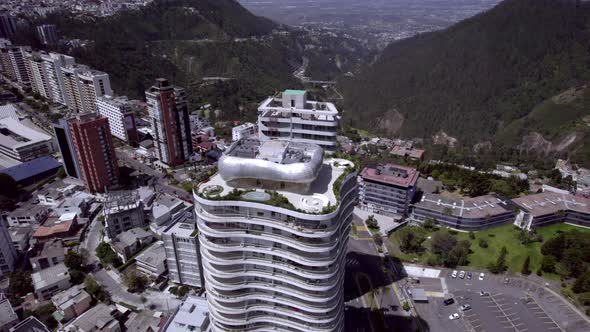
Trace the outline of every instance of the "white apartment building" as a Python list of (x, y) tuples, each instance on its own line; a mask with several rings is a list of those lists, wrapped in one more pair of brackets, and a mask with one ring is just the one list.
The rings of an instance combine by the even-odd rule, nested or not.
[(71, 110), (78, 112), (84, 112), (84, 107), (82, 102), (80, 82), (78, 78), (78, 74), (87, 70), (89, 70), (87, 66), (75, 64), (69, 64), (71, 65), (62, 66), (61, 69), (63, 85), (63, 89), (64, 101), (65, 105)]
[(203, 287), (203, 282), (200, 252), (199, 253), (198, 232), (194, 223), (180, 222), (176, 222), (167, 228), (162, 234), (166, 256), (166, 263), (169, 272), (168, 275), (170, 280), (175, 283), (187, 285), (195, 287)]
[(13, 242), (7, 229), (4, 222), (0, 222), (0, 280), (6, 275), (14, 270), (14, 266), (16, 261), (17, 255)]
[(41, 57), (45, 66), (45, 70), (52, 100), (63, 105), (67, 105), (66, 100), (64, 82), (62, 71), (62, 67), (73, 66), (76, 60), (73, 57), (57, 53), (49, 53), (47, 54), (42, 54)]
[(85, 112), (96, 112), (97, 110), (96, 102), (97, 98), (106, 95), (113, 95), (108, 74), (97, 70), (86, 70), (78, 74), (79, 81), (81, 102)]
[(256, 134), (257, 130), (257, 126), (255, 124), (251, 123), (245, 123), (238, 126), (232, 128), (232, 141), (237, 141), (243, 138), (246, 138)]
[(338, 146), (336, 140), (340, 117), (336, 108), (332, 103), (313, 101), (307, 100), (307, 92), (300, 90), (285, 90), (280, 98), (270, 97), (262, 102), (258, 110), (259, 115), (258, 120), (259, 136), (261, 140), (272, 139), (280, 139), (291, 140), (297, 142), (310, 143), (319, 145), (328, 153), (334, 152)]
[(128, 129), (131, 129), (135, 127), (134, 123), (128, 123), (128, 117), (131, 112), (132, 115), (131, 107), (133, 107), (126, 96), (115, 97), (108, 95), (97, 97), (96, 101), (97, 111), (103, 116), (108, 118), (108, 120), (112, 136), (114, 136), (123, 141), (129, 142)]
[(343, 159), (323, 160), (323, 148), (314, 144), (275, 140), (261, 142), (253, 137), (235, 142), (219, 160), (219, 172), (194, 190), (195, 207), (207, 297), (213, 331), (260, 331), (264, 330), (309, 332), (330, 331), (344, 331), (344, 290), (345, 258), (354, 207), (358, 193), (354, 163)]
[(8, 56), (9, 54), (11, 65), (15, 74), (17, 82), (24, 85), (29, 85), (30, 81), (29, 76), (27, 70), (27, 65), (25, 59), (25, 54), (31, 51), (31, 48), (28, 46), (15, 46), (9, 47)]
[(35, 52), (25, 54), (28, 75), (30, 79), (31, 85), (32, 90), (47, 99), (52, 99), (51, 90), (49, 84), (45, 66), (43, 61), (41, 57), (41, 53)]

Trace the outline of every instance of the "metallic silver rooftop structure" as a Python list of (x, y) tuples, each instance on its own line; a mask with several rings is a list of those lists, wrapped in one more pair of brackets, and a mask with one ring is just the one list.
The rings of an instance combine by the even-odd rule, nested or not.
[(319, 145), (279, 140), (271, 140), (262, 142), (255, 138), (250, 137), (235, 142), (219, 160), (218, 166), (221, 177), (226, 181), (238, 179), (253, 179), (306, 184), (313, 182), (317, 177), (323, 163), (323, 150)]

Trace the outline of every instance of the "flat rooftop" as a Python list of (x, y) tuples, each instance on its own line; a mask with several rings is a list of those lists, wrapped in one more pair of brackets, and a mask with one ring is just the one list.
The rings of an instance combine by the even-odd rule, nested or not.
[(499, 215), (512, 211), (508, 202), (492, 195), (487, 195), (471, 198), (467, 198), (460, 200), (455, 200), (436, 194), (429, 195), (424, 195), (421, 200), (421, 201), (415, 204), (415, 208), (419, 208), (459, 217), (470, 219), (480, 218)]
[(51, 136), (34, 130), (20, 123), (21, 122), (10, 117), (0, 119), (0, 145), (4, 146), (11, 149), (17, 149), (29, 145), (52, 140)]
[(203, 329), (208, 325), (209, 315), (207, 301), (205, 297), (200, 297), (189, 295), (181, 305), (176, 314), (172, 317), (171, 322), (166, 331), (171, 332), (177, 332), (192, 331), (191, 326)]
[(43, 288), (54, 284), (66, 279), (69, 280), (70, 278), (67, 267), (62, 263), (50, 267), (31, 274), (31, 276), (35, 290), (38, 290)]
[(166, 255), (165, 250), (163, 242), (157, 242), (151, 246), (142, 253), (134, 259), (139, 262), (153, 266), (166, 260)]
[(392, 164), (385, 164), (383, 165), (379, 165), (375, 167), (365, 167), (360, 175), (364, 180), (368, 180), (385, 184), (397, 186), (406, 188), (415, 186), (419, 177), (419, 173), (415, 168)]
[(196, 225), (193, 223), (180, 222), (176, 222), (165, 230), (163, 233), (166, 234), (172, 234), (176, 236), (184, 238), (195, 237), (197, 233), (196, 232)]
[(585, 198), (579, 197), (569, 194), (563, 194), (546, 191), (546, 192), (520, 197), (512, 200), (513, 203), (530, 213), (535, 217), (547, 215), (556, 213), (560, 211), (567, 211), (567, 210), (590, 214), (590, 200)]

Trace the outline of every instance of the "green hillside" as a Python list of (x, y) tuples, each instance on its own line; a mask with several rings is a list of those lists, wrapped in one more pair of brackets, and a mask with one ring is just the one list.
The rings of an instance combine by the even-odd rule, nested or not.
[[(506, 126), (507, 133), (501, 135), (503, 139), (511, 137), (510, 144), (520, 144), (523, 127), (512, 123), (520, 119), (521, 124), (528, 124), (527, 116), (538, 104), (572, 87), (588, 81), (590, 77), (590, 5), (572, 0), (506, 0), (494, 8), (442, 31), (425, 34), (395, 43), (387, 47), (376, 62), (366, 68), (355, 78), (343, 81), (341, 85), (346, 99), (344, 103), (345, 115), (351, 122), (367, 128), (375, 128), (382, 134), (429, 138), (441, 130), (465, 144), (472, 144), (491, 139)], [(538, 129), (548, 133), (565, 130), (566, 121), (555, 114), (559, 121), (545, 121)], [(577, 109), (571, 117), (578, 119), (581, 113), (588, 113), (587, 109)]]

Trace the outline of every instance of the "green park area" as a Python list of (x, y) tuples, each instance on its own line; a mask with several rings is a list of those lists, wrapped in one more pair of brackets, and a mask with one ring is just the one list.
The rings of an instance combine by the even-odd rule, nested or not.
[[(432, 265), (439, 265), (440, 261), (434, 258), (432, 243), (434, 233), (444, 233), (455, 240), (445, 240), (457, 243), (464, 242), (466, 247), (469, 241), (469, 251), (465, 251), (466, 255), (465, 259), (458, 258), (456, 262), (460, 266), (467, 266), (479, 269), (487, 269), (490, 265), (495, 263), (503, 247), (507, 248), (506, 263), (507, 272), (521, 272), (525, 260), (530, 256), (529, 270), (534, 272), (540, 267), (543, 256), (541, 252), (542, 243), (561, 234), (575, 229), (590, 235), (590, 229), (582, 228), (566, 224), (557, 224), (538, 229), (534, 238), (530, 239), (523, 239), (523, 232), (511, 224), (473, 233), (459, 232), (434, 226), (429, 227), (417, 226), (408, 226), (390, 234), (388, 246), (390, 253), (403, 261)], [(552, 279), (558, 278), (557, 274), (551, 273), (544, 273), (545, 277)], [(455, 249), (449, 244), (451, 250)]]

